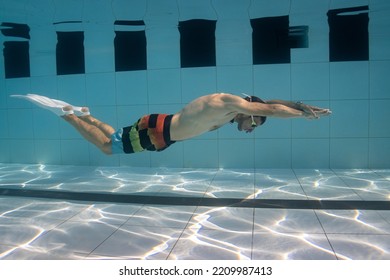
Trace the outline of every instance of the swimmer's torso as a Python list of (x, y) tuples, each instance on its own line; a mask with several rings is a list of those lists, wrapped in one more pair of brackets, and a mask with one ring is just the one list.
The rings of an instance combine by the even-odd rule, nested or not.
[(238, 113), (233, 111), (226, 104), (226, 97), (229, 95), (221, 94), (213, 94), (211, 95), (203, 96), (194, 100), (173, 116), (170, 131), (172, 140), (176, 141), (188, 139), (199, 135), (205, 132), (217, 129), (232, 120)]

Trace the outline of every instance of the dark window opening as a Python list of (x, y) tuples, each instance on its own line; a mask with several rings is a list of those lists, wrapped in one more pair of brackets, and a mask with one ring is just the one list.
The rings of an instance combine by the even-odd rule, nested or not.
[(4, 50), (5, 76), (7, 78), (15, 78), (30, 77), (30, 72), (29, 49), (29, 42), (4, 42)]
[[(30, 65), (29, 48), (30, 30), (29, 26), (25, 24), (11, 23), (1, 23), (0, 28), (1, 32), (6, 38), (4, 42), (4, 46), (3, 51), (4, 60), (5, 78), (15, 78), (30, 77)], [(22, 40), (14, 41), (8, 41), (9, 37), (22, 38)]]
[(183, 21), (179, 23), (180, 39), (180, 47), (181, 67), (199, 67), (216, 66), (216, 60), (215, 37), (216, 21), (212, 20), (200, 20), (195, 20)]
[[(116, 71), (124, 71), (147, 70), (147, 46), (145, 30), (138, 30), (136, 31), (115, 31), (116, 35), (114, 42), (115, 54), (115, 67)], [(114, 25), (129, 26), (130, 29), (135, 27), (138, 28), (144, 26), (144, 21), (116, 21)]]
[(363, 6), (359, 7), (331, 10), (328, 13), (328, 21), (330, 30), (329, 37), (329, 53), (331, 62), (340, 61), (356, 61), (369, 60), (369, 44), (368, 25), (369, 21), (368, 10), (368, 6)]
[(57, 32), (57, 39), (58, 39), (56, 51), (57, 75), (80, 74), (84, 74), (85, 72), (84, 42), (84, 33), (80, 31), (74, 32)]
[(280, 16), (278, 17), (270, 17), (254, 19), (251, 19), (251, 25), (253, 30), (252, 35), (253, 64), (269, 64), (290, 63), (291, 59), (290, 48), (308, 48), (308, 26), (301, 26), (289, 27), (289, 16)]

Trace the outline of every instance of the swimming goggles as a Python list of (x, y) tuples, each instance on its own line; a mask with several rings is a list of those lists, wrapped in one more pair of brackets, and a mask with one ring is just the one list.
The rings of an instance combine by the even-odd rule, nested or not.
[[(251, 122), (251, 127), (253, 128), (257, 127), (257, 124), (254, 120), (254, 119), (253, 115), (250, 115), (252, 123)], [(249, 98), (249, 102), (252, 102), (252, 97), (244, 93), (240, 93), (243, 95)]]

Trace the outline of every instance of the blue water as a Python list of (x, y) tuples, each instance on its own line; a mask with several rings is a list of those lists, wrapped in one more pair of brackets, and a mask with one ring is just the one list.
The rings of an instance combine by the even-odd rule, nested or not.
[[(10, 29), (9, 23), (26, 24), (29, 28), (30, 39), (1, 34), (1, 42), (23, 42), (29, 45), (30, 77), (5, 79), (5, 69), (0, 67), (0, 162), (74, 165), (195, 168), (389, 168), (390, 164), (389, 93), (390, 45), (389, 22), (390, 8), (388, 2), (379, 0), (340, 1), (320, 0), (313, 6), (311, 1), (283, 1), (270, 5), (265, 1), (224, 1), (220, 0), (200, 1), (155, 0), (141, 1), (19, 1), (1, 0), (0, 19), (5, 25), (0, 28), (4, 32)], [(82, 106), (89, 106), (93, 115), (116, 128), (131, 125), (143, 115), (151, 113), (175, 113), (192, 100), (202, 95), (215, 92), (252, 93), (266, 100), (277, 99), (301, 101), (318, 106), (332, 109), (334, 115), (317, 121), (269, 119), (265, 125), (251, 134), (239, 133), (233, 124), (183, 143), (177, 143), (162, 153), (150, 153), (141, 155), (105, 157), (94, 147), (88, 144), (70, 127), (48, 112), (39, 109), (24, 101), (8, 98), (12, 94), (24, 94), (33, 92)], [(288, 27), (306, 26), (308, 45), (289, 49), (290, 63), (254, 64), (253, 42), (251, 21), (268, 17), (283, 17), (288, 20)], [(337, 61), (330, 61), (330, 29), (327, 12), (361, 6), (360, 11), (340, 13), (341, 18), (358, 14), (367, 15), (369, 22), (360, 32), (368, 37), (368, 58)], [(181, 60), (179, 23), (200, 18), (215, 23), (215, 48), (215, 66), (195, 67), (181, 67)], [(114, 42), (119, 31), (144, 32), (146, 43), (146, 70), (116, 71)], [(56, 47), (59, 39), (57, 33), (78, 32), (83, 35), (84, 74), (61, 75), (57, 73)], [(119, 21), (135, 22), (142, 25), (127, 26), (114, 24)], [(4, 57), (0, 56), (0, 65), (5, 65)]]
[[(275, 1), (251, 0), (240, 1), (226, 0), (194, 1), (170, 0), (120, 1), (0, 0), (0, 41), (4, 49), (0, 61), (0, 186), (0, 259), (334, 259), (390, 259), (390, 130), (389, 126), (390, 86), (390, 3), (384, 0), (316, 1), (294, 0)], [(316, 121), (269, 119), (264, 127), (251, 134), (239, 133), (233, 124), (191, 140), (174, 144), (162, 153), (145, 153), (107, 157), (87, 142), (67, 124), (52, 114), (23, 101), (10, 98), (10, 94), (24, 94), (33, 92), (90, 108), (93, 115), (116, 128), (130, 125), (143, 115), (150, 113), (175, 113), (196, 97), (213, 92), (252, 93), (266, 100), (281, 99), (299, 101), (331, 109), (334, 115)], [(291, 48), (289, 63), (254, 64), (251, 19), (287, 16), (289, 27), (307, 26), (307, 41), (298, 48)], [(330, 62), (328, 10), (364, 7), (357, 14), (368, 14), (368, 59)], [(215, 23), (215, 65), (200, 67), (181, 67), (179, 22), (200, 18)], [(116, 71), (114, 42), (117, 31), (129, 31), (129, 27), (117, 25), (116, 21), (144, 22), (142, 26), (132, 26), (131, 31), (145, 31), (147, 60), (144, 70)], [(85, 58), (83, 73), (64, 75), (57, 73), (56, 49), (59, 32), (76, 32), (84, 34), (83, 46)], [(17, 78), (6, 78), (4, 47), (6, 42), (28, 42), (29, 76)], [(28, 25), (30, 39), (9, 35), (9, 23)]]

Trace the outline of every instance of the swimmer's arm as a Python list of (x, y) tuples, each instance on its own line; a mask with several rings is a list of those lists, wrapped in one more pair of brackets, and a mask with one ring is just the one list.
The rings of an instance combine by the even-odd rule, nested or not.
[(239, 113), (247, 115), (262, 116), (268, 116), (282, 118), (315, 118), (315, 115), (306, 112), (302, 110), (295, 109), (285, 105), (276, 103), (272, 104), (253, 102), (249, 102), (239, 97), (230, 95), (226, 95), (224, 100), (226, 107), (227, 105), (230, 111), (235, 111)]
[(265, 104), (280, 104), (291, 108), (297, 110), (301, 110), (299, 105), (301, 104), (299, 102), (295, 102), (282, 100), (270, 100), (265, 102), (267, 103)]
[(265, 104), (280, 104), (289, 107), (293, 109), (302, 111), (307, 114), (310, 115), (314, 116), (314, 118), (319, 118), (319, 116), (326, 116), (331, 114), (332, 113), (330, 109), (326, 109), (313, 106), (305, 104), (301, 102), (296, 102), (281, 100), (270, 100), (265, 102), (267, 103)]

